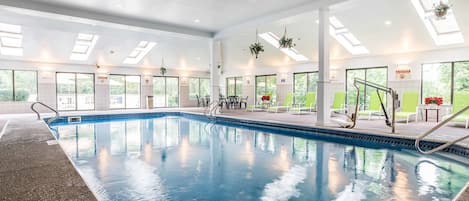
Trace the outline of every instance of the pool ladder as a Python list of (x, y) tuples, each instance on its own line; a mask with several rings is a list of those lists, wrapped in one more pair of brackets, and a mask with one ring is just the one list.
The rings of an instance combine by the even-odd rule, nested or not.
[(216, 113), (219, 108), (220, 110), (219, 101), (214, 101), (210, 103), (205, 109), (204, 114), (207, 116), (213, 117)]
[(51, 123), (55, 120), (59, 118), (59, 112), (53, 108), (41, 102), (36, 102), (32, 103), (30, 107), (32, 111), (36, 113), (37, 117), (37, 120), (40, 120), (41, 118), (41, 117), (40, 113), (33, 107), (38, 104), (43, 106), (52, 111), (55, 113), (55, 117), (51, 117), (53, 118), (48, 119), (46, 123), (49, 125)]
[(420, 141), (427, 136), (431, 134), (455, 118), (469, 109), (469, 105), (452, 115), (448, 118), (447, 118), (429, 130), (418, 137), (417, 138), (415, 142), (415, 146), (418, 151), (424, 154), (431, 154), (437, 151), (443, 150), (444, 149), (450, 146), (467, 138), (469, 138), (469, 133), (465, 136), (456, 139), (452, 141), (447, 142), (441, 145), (430, 150), (425, 151), (420, 148)]

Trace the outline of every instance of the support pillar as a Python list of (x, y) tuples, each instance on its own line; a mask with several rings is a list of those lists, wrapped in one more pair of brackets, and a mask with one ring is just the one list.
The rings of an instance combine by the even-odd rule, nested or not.
[(221, 65), (221, 41), (214, 41), (213, 39), (209, 41), (210, 61), (209, 67), (210, 69), (211, 90), (211, 101), (217, 100), (219, 99), (220, 89), (220, 72), (217, 65)]
[(326, 125), (330, 119), (331, 96), (329, 74), (330, 68), (329, 64), (330, 60), (329, 55), (329, 42), (330, 38), (329, 33), (329, 8), (319, 8), (319, 22), (318, 29), (319, 27), (318, 48), (318, 59), (319, 63), (318, 70), (318, 77), (319, 77), (317, 85), (317, 125), (322, 126)]

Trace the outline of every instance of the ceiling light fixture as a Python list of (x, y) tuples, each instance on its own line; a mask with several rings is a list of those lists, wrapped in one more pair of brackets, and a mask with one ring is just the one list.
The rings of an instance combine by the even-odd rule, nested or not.
[(96, 44), (99, 37), (98, 35), (80, 33), (77, 36), (77, 38), (73, 47), (72, 52), (70, 56), (70, 60), (85, 61), (86, 59), (87, 61), (89, 56)]
[(427, 30), (437, 46), (442, 45), (448, 45), (455, 44), (464, 43), (464, 38), (457, 22), (454, 14), (450, 8), (447, 12), (444, 19), (439, 18), (434, 14), (434, 10), (433, 5), (434, 1), (430, 0), (411, 0), (411, 1), (419, 16), (423, 22)]
[(367, 48), (363, 46), (359, 40), (334, 16), (333, 16), (329, 18), (330, 24), (330, 29), (329, 31), (331, 36), (337, 40), (342, 46), (348, 50), (351, 54), (356, 55), (365, 54), (369, 54), (369, 52)]
[[(287, 55), (296, 61), (300, 62), (303, 61), (308, 61), (308, 58), (298, 52), (296, 49), (292, 48), (280, 48), (280, 51)], [(259, 34), (259, 38), (260, 37), (270, 44), (276, 48), (278, 48), (280, 47), (279, 40), (280, 38), (273, 33), (271, 32), (267, 32)]]
[(199, 19), (195, 19), (194, 22), (196, 23), (200, 23), (200, 20)]
[(383, 23), (385, 23), (385, 25), (389, 26), (390, 24), (391, 26), (392, 22), (393, 21), (387, 20)]
[(23, 56), (22, 39), (23, 39), (22, 30), (21, 26), (17, 25), (8, 24), (4, 23), (0, 23), (0, 54), (10, 56)]
[(156, 44), (156, 42), (140, 41), (136, 48), (133, 49), (131, 53), (127, 56), (123, 62), (125, 64), (135, 64), (139, 63), (148, 52), (151, 51)]

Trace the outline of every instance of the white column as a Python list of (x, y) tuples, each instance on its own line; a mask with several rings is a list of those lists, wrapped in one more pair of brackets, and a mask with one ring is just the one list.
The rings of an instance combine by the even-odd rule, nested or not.
[(209, 43), (210, 59), (209, 63), (210, 62), (209, 66), (210, 70), (211, 86), (211, 100), (217, 100), (219, 99), (220, 87), (220, 73), (218, 67), (219, 64), (221, 64), (221, 53), (220, 55), (221, 49), (221, 41), (214, 41), (212, 38)]
[(329, 64), (329, 12), (328, 8), (319, 8), (319, 31), (318, 44), (319, 42), (318, 51), (319, 49), (318, 58), (319, 59), (318, 74), (319, 76), (317, 88), (317, 125), (323, 126), (329, 122), (330, 116), (330, 106), (331, 108), (330, 99), (331, 99), (329, 73), (330, 69)]

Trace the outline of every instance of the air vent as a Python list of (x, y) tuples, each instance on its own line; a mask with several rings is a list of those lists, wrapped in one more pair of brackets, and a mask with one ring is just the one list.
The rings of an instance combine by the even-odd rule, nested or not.
[(68, 123), (81, 123), (81, 117), (79, 116), (75, 116), (77, 117), (68, 117)]

